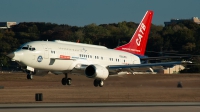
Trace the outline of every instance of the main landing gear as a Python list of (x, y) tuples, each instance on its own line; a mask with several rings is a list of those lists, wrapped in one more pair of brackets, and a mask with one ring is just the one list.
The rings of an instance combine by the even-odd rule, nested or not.
[(72, 79), (67, 77), (69, 76), (66, 74), (65, 75), (64, 79), (63, 77), (61, 81), (62, 85), (71, 85), (71, 83)]
[(27, 77), (28, 80), (32, 80), (33, 78), (33, 74), (32, 76), (33, 72), (29, 71), (26, 71)]
[[(62, 85), (71, 85), (72, 81), (72, 79), (70, 78), (68, 78), (68, 74), (65, 74), (65, 75), (64, 79), (63, 77), (61, 81)], [(103, 87), (104, 83), (102, 79), (95, 79), (93, 83), (94, 86), (96, 87), (100, 86), (98, 87)]]
[(102, 87), (103, 87), (104, 82), (100, 79), (95, 79), (93, 84), (94, 84), (95, 87), (99, 87), (97, 86)]

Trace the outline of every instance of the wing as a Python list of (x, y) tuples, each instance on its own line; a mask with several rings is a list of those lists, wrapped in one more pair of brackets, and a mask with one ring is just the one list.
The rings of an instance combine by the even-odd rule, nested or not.
[(110, 65), (109, 64), (108, 69), (119, 69), (130, 68), (134, 68), (149, 67), (158, 66), (169, 67), (173, 67), (175, 65), (179, 64), (192, 63), (191, 61), (177, 61), (175, 62), (169, 62), (155, 63), (151, 63), (141, 64), (137, 64), (123, 65)]
[(187, 59), (192, 57), (190, 56), (161, 56), (159, 57), (143, 57), (139, 59), (144, 60), (157, 60), (170, 59), (176, 59), (187, 58)]

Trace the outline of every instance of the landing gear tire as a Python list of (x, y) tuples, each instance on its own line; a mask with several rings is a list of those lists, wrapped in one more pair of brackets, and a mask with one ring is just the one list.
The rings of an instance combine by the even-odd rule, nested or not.
[(27, 75), (27, 79), (32, 80), (33, 78), (33, 76), (29, 74)]
[(101, 79), (99, 82), (99, 87), (103, 87), (104, 83)]
[(27, 79), (30, 80), (34, 79), (33, 78), (33, 74), (32, 76), (33, 72), (29, 71), (26, 71), (27, 75)]
[(67, 83), (67, 82), (66, 78), (62, 78), (62, 82), (61, 80), (62, 85), (66, 85)]
[(100, 79), (95, 79), (93, 83), (94, 86), (96, 87), (100, 86), (98, 87), (103, 87), (104, 82)]
[(71, 85), (72, 78), (71, 80), (71, 78), (67, 78), (66, 80), (66, 78), (62, 78), (62, 82), (61, 80), (62, 85)]
[(71, 85), (71, 80), (73, 79), (69, 78), (67, 80), (67, 85)]
[(98, 87), (98, 79), (95, 79), (93, 84), (94, 84), (95, 87)]

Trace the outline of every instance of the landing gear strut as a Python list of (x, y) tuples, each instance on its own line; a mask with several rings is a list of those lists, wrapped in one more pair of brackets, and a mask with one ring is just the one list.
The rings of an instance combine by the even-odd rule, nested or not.
[(32, 76), (33, 72), (29, 71), (26, 71), (27, 75), (27, 79), (30, 80), (34, 79), (33, 78), (33, 74)]
[(100, 79), (95, 79), (93, 84), (94, 84), (95, 87), (99, 87), (97, 86), (102, 87), (103, 87), (104, 82)]
[(64, 79), (63, 77), (61, 81), (62, 85), (71, 85), (71, 83), (72, 79), (67, 77), (69, 76), (66, 74), (65, 75)]

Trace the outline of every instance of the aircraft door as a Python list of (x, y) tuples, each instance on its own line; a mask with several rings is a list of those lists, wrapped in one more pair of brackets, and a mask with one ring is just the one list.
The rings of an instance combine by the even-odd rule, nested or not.
[(49, 58), (49, 51), (47, 46), (45, 45), (43, 45), (44, 51), (44, 58), (47, 59)]

